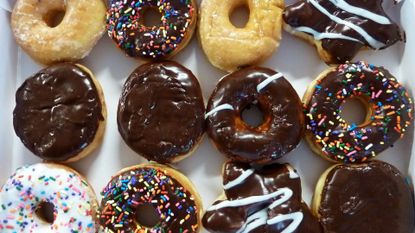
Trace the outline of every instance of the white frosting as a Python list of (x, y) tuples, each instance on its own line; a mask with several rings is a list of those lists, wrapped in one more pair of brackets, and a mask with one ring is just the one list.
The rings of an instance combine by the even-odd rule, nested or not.
[[(74, 230), (85, 233), (92, 233), (96, 232), (96, 226), (92, 214), (95, 213), (96, 203), (96, 198), (90, 196), (91, 190), (87, 185), (80, 177), (73, 173), (60, 167), (52, 167), (49, 165), (39, 163), (34, 165), (20, 168), (10, 177), (6, 183), (0, 190), (0, 232), (5, 233), (30, 232), (37, 233), (70, 233)], [(34, 213), (41, 202), (47, 202), (52, 203), (55, 207), (55, 221), (51, 224), (45, 223), (38, 219)]]
[(207, 113), (205, 115), (205, 119), (214, 114), (217, 112), (224, 110), (234, 110), (234, 107), (232, 105), (228, 104), (223, 104), (221, 105), (220, 105), (213, 109)]
[(328, 39), (341, 39), (353, 41), (358, 42), (362, 42), (352, 37), (346, 36), (339, 33), (321, 32), (319, 32), (309, 27), (303, 26), (301, 26), (299, 27), (294, 28), (295, 31), (298, 31), (310, 34), (317, 40)]
[(391, 24), (391, 22), (387, 17), (380, 15), (374, 13), (365, 9), (361, 8), (351, 5), (345, 1), (343, 0), (328, 0), (332, 3), (337, 7), (343, 10), (348, 12), (371, 20), (377, 23), (385, 25)]
[(239, 176), (234, 180), (230, 181), (226, 184), (225, 183), (224, 188), (225, 190), (230, 189), (240, 184), (244, 181), (251, 175), (254, 173), (254, 169), (250, 169), (243, 171), (241, 175)]
[(259, 84), (258, 84), (257, 88), (257, 92), (260, 93), (262, 89), (263, 89), (273, 81), (284, 76), (283, 75), (282, 73), (278, 73), (274, 75), (269, 77), (263, 81)]
[(284, 229), (281, 233), (291, 233), (295, 231), (301, 223), (304, 217), (302, 212), (295, 212), (293, 213), (292, 213), (284, 215), (279, 215), (267, 221), (267, 224), (272, 225), (281, 222), (289, 220), (293, 220), (292, 221), (289, 226)]

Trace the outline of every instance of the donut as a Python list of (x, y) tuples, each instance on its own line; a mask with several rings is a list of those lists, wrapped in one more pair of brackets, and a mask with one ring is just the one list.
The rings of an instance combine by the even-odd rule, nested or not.
[[(232, 72), (242, 67), (259, 64), (271, 56), (279, 46), (281, 38), (282, 22), (282, 16), (284, 5), (284, 0), (263, 0), (259, 1), (253, 0), (203, 0), (200, 7), (200, 11), (198, 35), (200, 43), (205, 54), (212, 65), (220, 69), (228, 72)], [(244, 28), (237, 28), (231, 23), (229, 15), (237, 8), (244, 5), (248, 6), (250, 12), (249, 16), (249, 20)]]
[[(171, 233), (180, 232), (195, 233), (200, 231), (201, 222), (202, 205), (200, 196), (188, 178), (176, 170), (167, 166), (151, 163), (152, 164), (141, 165), (130, 167), (122, 170), (116, 175), (112, 179), (104, 189), (102, 193), (103, 198), (101, 204), (99, 216), (99, 221), (105, 232), (167, 232)], [(142, 218), (137, 218), (137, 216), (150, 215), (150, 213), (144, 212), (142, 206), (148, 206), (155, 214), (152, 226), (148, 226), (141, 224)]]
[(414, 232), (414, 217), (415, 219), (413, 200), (411, 189), (398, 169), (387, 163), (373, 160), (368, 163), (356, 164), (337, 164), (328, 169), (319, 179), (314, 196), (313, 203), (313, 211), (319, 218), (322, 226), (325, 232), (347, 233), (352, 232), (379, 233), (410, 233)]
[[(147, 0), (143, 1), (127, 0), (111, 0), (109, 9), (107, 12), (107, 29), (109, 37), (116, 43), (117, 47), (124, 51), (128, 56), (137, 58), (150, 59), (170, 58), (175, 55), (185, 47), (190, 42), (197, 23), (197, 6), (195, 0)], [(150, 7), (160, 12), (162, 16), (158, 25), (150, 26), (144, 24), (144, 15)]]
[[(222, 78), (211, 95), (207, 107), (207, 112), (205, 116), (207, 120), (207, 132), (216, 148), (232, 160), (236, 161), (260, 164), (274, 161), (294, 149), (298, 144), (303, 136), (304, 126), (304, 118), (302, 105), (301, 101), (296, 92), (289, 82), (284, 78), (282, 74), (266, 68), (254, 67), (250, 67), (235, 72)], [(242, 119), (242, 112), (253, 105), (257, 105), (264, 115), (262, 124), (256, 127), (250, 125)]]
[[(374, 157), (389, 147), (405, 134), (407, 129), (413, 123), (413, 102), (405, 88), (383, 67), (378, 67), (362, 62), (343, 64), (336, 67), (329, 68), (321, 74), (309, 86), (304, 96), (304, 100), (306, 111), (306, 139), (312, 150), (326, 159), (332, 162), (355, 163), (363, 162)], [(342, 118), (342, 104), (352, 98), (359, 100), (366, 108), (366, 116), (364, 122), (360, 124), (349, 122)]]
[(13, 123), (16, 134), (31, 152), (44, 160), (65, 163), (74, 162), (90, 154), (101, 143), (105, 129), (106, 119), (106, 109), (102, 89), (90, 70), (81, 65), (69, 63), (59, 63), (43, 69), (26, 80), (18, 89), (16, 93), (16, 105), (13, 112)]
[(156, 161), (159, 163), (172, 163), (180, 161), (191, 154), (197, 147), (200, 143), (205, 129), (205, 122), (204, 118), (205, 108), (201, 89), (198, 81), (191, 71), (180, 65), (174, 62), (156, 62), (142, 65), (135, 70), (129, 77), (124, 85), (121, 97), (119, 102), (117, 119), (119, 132), (128, 146), (140, 155), (151, 161)]
[(312, 214), (308, 207), (302, 200), (301, 181), (299, 176), (295, 170), (288, 164), (274, 164), (265, 166), (259, 169), (251, 167), (247, 164), (234, 162), (228, 162), (224, 164), (223, 175), (223, 182), (224, 194), (219, 197), (205, 213), (202, 220), (203, 226), (210, 232), (233, 233), (237, 233), (241, 232), (246, 233), (256, 232), (277, 233), (323, 233), (322, 229), (318, 221)]
[[(68, 61), (76, 61), (82, 59), (87, 56), (95, 45), (105, 32), (105, 17), (106, 7), (103, 0), (41, 0), (17, 0), (15, 4), (11, 17), (11, 26), (16, 40), (26, 53), (39, 63), (48, 65), (59, 62)], [(64, 15), (61, 22), (56, 22), (62, 12)]]
[(283, 14), (284, 28), (292, 34), (304, 39), (316, 47), (322, 60), (329, 64), (341, 64), (352, 60), (359, 51), (363, 48), (368, 48), (376, 50), (387, 48), (399, 41), (403, 40), (403, 35), (398, 25), (387, 16), (382, 7), (383, 0), (362, 1), (358, 0), (300, 0), (293, 4), (286, 7)]
[(34, 165), (24, 166), (18, 169), (6, 182), (0, 189), (0, 230), (2, 233), (33, 232), (55, 233), (58, 232), (72, 232), (95, 233), (98, 229), (96, 214), (98, 207), (98, 203), (94, 191), (84, 178), (78, 173), (72, 169), (66, 166), (48, 163), (39, 163)]

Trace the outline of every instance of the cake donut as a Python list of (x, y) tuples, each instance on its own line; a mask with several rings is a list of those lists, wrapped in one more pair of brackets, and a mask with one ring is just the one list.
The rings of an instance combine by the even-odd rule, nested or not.
[(302, 0), (287, 7), (284, 12), (284, 26), (287, 31), (308, 41), (316, 46), (320, 56), (326, 63), (333, 64), (345, 63), (347, 61), (351, 61), (354, 57), (364, 46), (376, 50), (383, 49), (388, 47), (403, 39), (400, 27), (387, 16), (382, 7), (383, 0), (362, 1), (358, 0)]
[[(103, 0), (41, 0), (17, 0), (15, 4), (11, 17), (11, 27), (17, 42), (24, 50), (25, 52), (38, 62), (48, 65), (59, 62), (68, 61), (76, 61), (86, 57), (105, 32), (105, 17), (106, 7)], [(65, 13), (61, 22), (55, 22), (61, 13)]]
[(118, 108), (118, 128), (122, 137), (129, 147), (142, 156), (151, 161), (156, 161), (160, 163), (172, 163), (180, 161), (191, 154), (197, 147), (200, 143), (205, 129), (205, 122), (204, 118), (205, 108), (201, 89), (198, 81), (191, 71), (180, 65), (174, 62), (158, 62), (145, 64), (137, 68), (129, 77), (124, 86)]
[(41, 163), (19, 168), (6, 182), (0, 189), (0, 230), (2, 233), (33, 232), (51, 233), (66, 232), (72, 232), (95, 233), (98, 229), (98, 225), (96, 222), (96, 212), (98, 205), (94, 191), (84, 178), (75, 171), (68, 167), (61, 165), (46, 163)]
[[(201, 200), (199, 195), (189, 180), (181, 173), (169, 167), (153, 163), (149, 164), (141, 165), (131, 167), (124, 169), (114, 176), (105, 188), (102, 193), (103, 198), (101, 204), (99, 219), (101, 225), (105, 232), (158, 232), (156, 233), (168, 232), (172, 233), (179, 232), (195, 233), (200, 231), (201, 225), (201, 220), (202, 207)], [(141, 223), (143, 214), (149, 216), (151, 213), (140, 213), (142, 206), (149, 206), (155, 213), (152, 226), (147, 226)]]
[[(238, 71), (226, 76), (219, 81), (208, 102), (206, 115), (207, 123), (207, 132), (217, 149), (231, 159), (236, 161), (252, 163), (269, 163), (281, 157), (295, 148), (302, 138), (304, 129), (304, 118), (302, 105), (301, 101), (296, 92), (289, 82), (284, 78), (282, 74), (266, 68), (250, 67)], [(262, 124), (256, 127), (250, 125), (242, 119), (242, 112), (253, 105), (257, 105), (264, 115)]]
[(320, 178), (316, 188), (313, 201), (313, 211), (319, 218), (322, 226), (325, 232), (347, 233), (352, 232), (379, 233), (412, 233), (414, 230), (414, 204), (411, 189), (398, 169), (389, 164), (379, 161), (372, 161), (368, 163), (358, 164), (338, 164), (328, 169)]
[[(372, 158), (389, 147), (405, 134), (407, 129), (413, 123), (413, 102), (405, 88), (383, 67), (378, 67), (362, 62), (345, 64), (330, 68), (321, 74), (308, 88), (304, 96), (304, 101), (306, 109), (306, 138), (313, 151), (332, 162), (358, 163)], [(352, 98), (359, 100), (366, 108), (366, 117), (363, 123), (358, 124), (346, 122), (342, 117), (342, 104)]]
[[(279, 46), (281, 38), (282, 22), (282, 16), (284, 5), (284, 0), (260, 0), (262, 1), (250, 0), (245, 1), (237, 0), (203, 0), (200, 7), (200, 12), (198, 34), (201, 45), (203, 50), (211, 64), (220, 69), (228, 72), (232, 72), (242, 67), (258, 64), (270, 57)], [(244, 28), (238, 28), (233, 25), (230, 20), (230, 14), (237, 8), (244, 5), (248, 6), (250, 12), (248, 22)]]
[(98, 82), (87, 68), (80, 65), (69, 63), (59, 63), (43, 69), (26, 80), (18, 89), (16, 93), (16, 105), (13, 114), (13, 123), (16, 134), (31, 152), (44, 160), (58, 162), (74, 162), (90, 154), (101, 142), (105, 130), (106, 118), (106, 107), (102, 90)]
[(323, 233), (322, 229), (318, 221), (312, 214), (305, 203), (302, 201), (301, 192), (301, 182), (298, 174), (289, 164), (272, 164), (259, 169), (253, 168), (246, 164), (232, 162), (228, 162), (224, 164), (223, 181), (224, 194), (207, 210), (202, 219), (203, 225), (208, 231), (218, 233), (257, 233), (261, 232), (268, 233)]
[[(116, 43), (117, 47), (123, 50), (128, 56), (149, 59), (168, 58), (173, 56), (183, 49), (190, 41), (193, 35), (197, 22), (197, 6), (195, 0), (146, 0), (142, 1), (128, 0), (111, 0), (109, 8), (107, 12), (107, 28), (109, 37)], [(162, 16), (158, 25), (150, 26), (144, 24), (144, 15), (149, 8), (159, 11)]]

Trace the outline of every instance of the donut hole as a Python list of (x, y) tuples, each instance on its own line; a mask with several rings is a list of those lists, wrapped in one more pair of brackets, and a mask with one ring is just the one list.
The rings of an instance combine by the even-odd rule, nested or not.
[(62, 22), (66, 12), (64, 9), (54, 9), (47, 12), (47, 13), (43, 15), (43, 19), (48, 26), (52, 28), (57, 27)]
[(241, 113), (241, 119), (248, 125), (255, 128), (258, 127), (264, 123), (264, 114), (260, 107), (259, 108), (258, 104), (253, 103), (251, 104), (250, 104), (243, 109)]
[(55, 205), (49, 202), (41, 202), (36, 208), (35, 213), (35, 217), (41, 222), (51, 224), (55, 221)]
[(159, 25), (161, 22), (162, 14), (157, 7), (147, 7), (142, 9), (142, 17), (141, 22), (144, 26), (149, 27), (151, 27)]
[(362, 126), (364, 125), (369, 121), (370, 117), (370, 111), (368, 111), (367, 106), (366, 100), (357, 97), (353, 97), (345, 100), (340, 107), (340, 115), (345, 122), (350, 125), (354, 124), (358, 126)]
[(249, 20), (250, 11), (248, 6), (247, 4), (243, 4), (243, 5), (236, 6), (231, 12), (229, 16), (230, 22), (237, 28), (244, 28), (247, 24)]
[(152, 228), (156, 226), (156, 225), (160, 223), (160, 216), (157, 210), (152, 204), (146, 203), (147, 204), (142, 204), (138, 206), (135, 212), (135, 219), (138, 225), (147, 227), (148, 228)]

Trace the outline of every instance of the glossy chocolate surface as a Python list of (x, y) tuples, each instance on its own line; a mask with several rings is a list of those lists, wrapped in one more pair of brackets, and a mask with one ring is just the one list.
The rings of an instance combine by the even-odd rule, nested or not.
[(127, 144), (135, 151), (149, 160), (156, 161), (160, 163), (166, 163), (170, 162), (179, 156), (185, 155), (192, 151), (199, 141), (204, 132), (204, 102), (200, 86), (196, 78), (191, 71), (180, 65), (174, 62), (158, 62), (145, 64), (137, 68), (130, 76), (124, 86), (118, 109), (118, 125), (119, 131)]
[(44, 69), (26, 80), (19, 88), (16, 93), (16, 105), (13, 114), (13, 120), (15, 131), (26, 147), (36, 155), (46, 160), (53, 161), (64, 161), (78, 154), (92, 142), (97, 131), (100, 122), (104, 120), (100, 98), (99, 94), (90, 74), (74, 64), (68, 63), (61, 63)]
[[(204, 226), (208, 231), (216, 233), (234, 233), (238, 232), (253, 233), (279, 233), (283, 232), (306, 233), (320, 233), (322, 230), (317, 220), (312, 215), (308, 208), (301, 198), (301, 181), (296, 172), (288, 165), (275, 164), (266, 166), (260, 169), (255, 169), (245, 164), (228, 162), (225, 166), (223, 177), (223, 181), (226, 200), (220, 200), (215, 202), (206, 212), (202, 220)], [(272, 197), (266, 197), (280, 190), (286, 190), (286, 192)], [(248, 204), (242, 202), (247, 202), (248, 198), (255, 199)], [(277, 218), (285, 218), (287, 220), (277, 221)], [(298, 222), (291, 219), (298, 219)], [(221, 204), (223, 208), (218, 208)]]
[(339, 165), (329, 172), (321, 196), (321, 202), (318, 212), (321, 216), (320, 220), (326, 233), (349, 233), (353, 232), (378, 233), (412, 233), (414, 229), (414, 208), (412, 195), (409, 187), (401, 173), (391, 165), (378, 161), (373, 161), (368, 164), (352, 165)]
[[(294, 149), (300, 141), (303, 134), (303, 126), (304, 120), (301, 101), (296, 92), (291, 85), (281, 74), (266, 68), (251, 67), (238, 71), (227, 76), (220, 80), (210, 98), (207, 108), (207, 112), (215, 111), (219, 106), (224, 105), (232, 106), (233, 110), (226, 109), (214, 112), (207, 117), (208, 133), (216, 146), (220, 151), (233, 160), (244, 162), (261, 163), (269, 162), (279, 158)], [(263, 112), (264, 118), (262, 125), (255, 127), (249, 125), (242, 120), (241, 115), (245, 108), (255, 103)], [(259, 85), (274, 75), (279, 75), (280, 77), (272, 81), (258, 90)]]
[[(323, 49), (331, 55), (330, 63), (343, 63), (347, 61), (351, 61), (360, 49), (365, 46), (375, 49), (382, 49), (390, 46), (402, 39), (401, 32), (398, 25), (387, 16), (382, 7), (383, 0), (373, 0), (369, 1), (355, 0), (341, 0), (342, 4), (336, 5), (334, 0), (313, 0), (331, 15), (331, 17), (337, 17), (338, 23), (325, 14), (314, 5), (308, 1), (302, 0), (285, 8), (283, 19), (295, 32), (305, 32), (297, 29), (306, 27), (313, 30), (321, 36), (325, 33), (331, 33), (331, 38), (321, 38)], [(349, 23), (355, 25), (354, 29), (340, 22), (341, 19)], [(376, 42), (369, 43), (372, 38), (381, 44), (375, 47)], [(356, 14), (351, 7), (355, 7), (357, 12), (362, 12), (361, 15)], [(369, 14), (377, 14), (372, 19), (367, 18)], [(382, 21), (376, 22), (373, 19), (385, 19), (386, 23)], [(339, 5), (345, 5), (344, 9), (340, 8)], [(351, 39), (343, 39), (344, 35)], [(357, 32), (361, 29), (361, 33)], [(319, 38), (313, 38), (319, 40)]]

